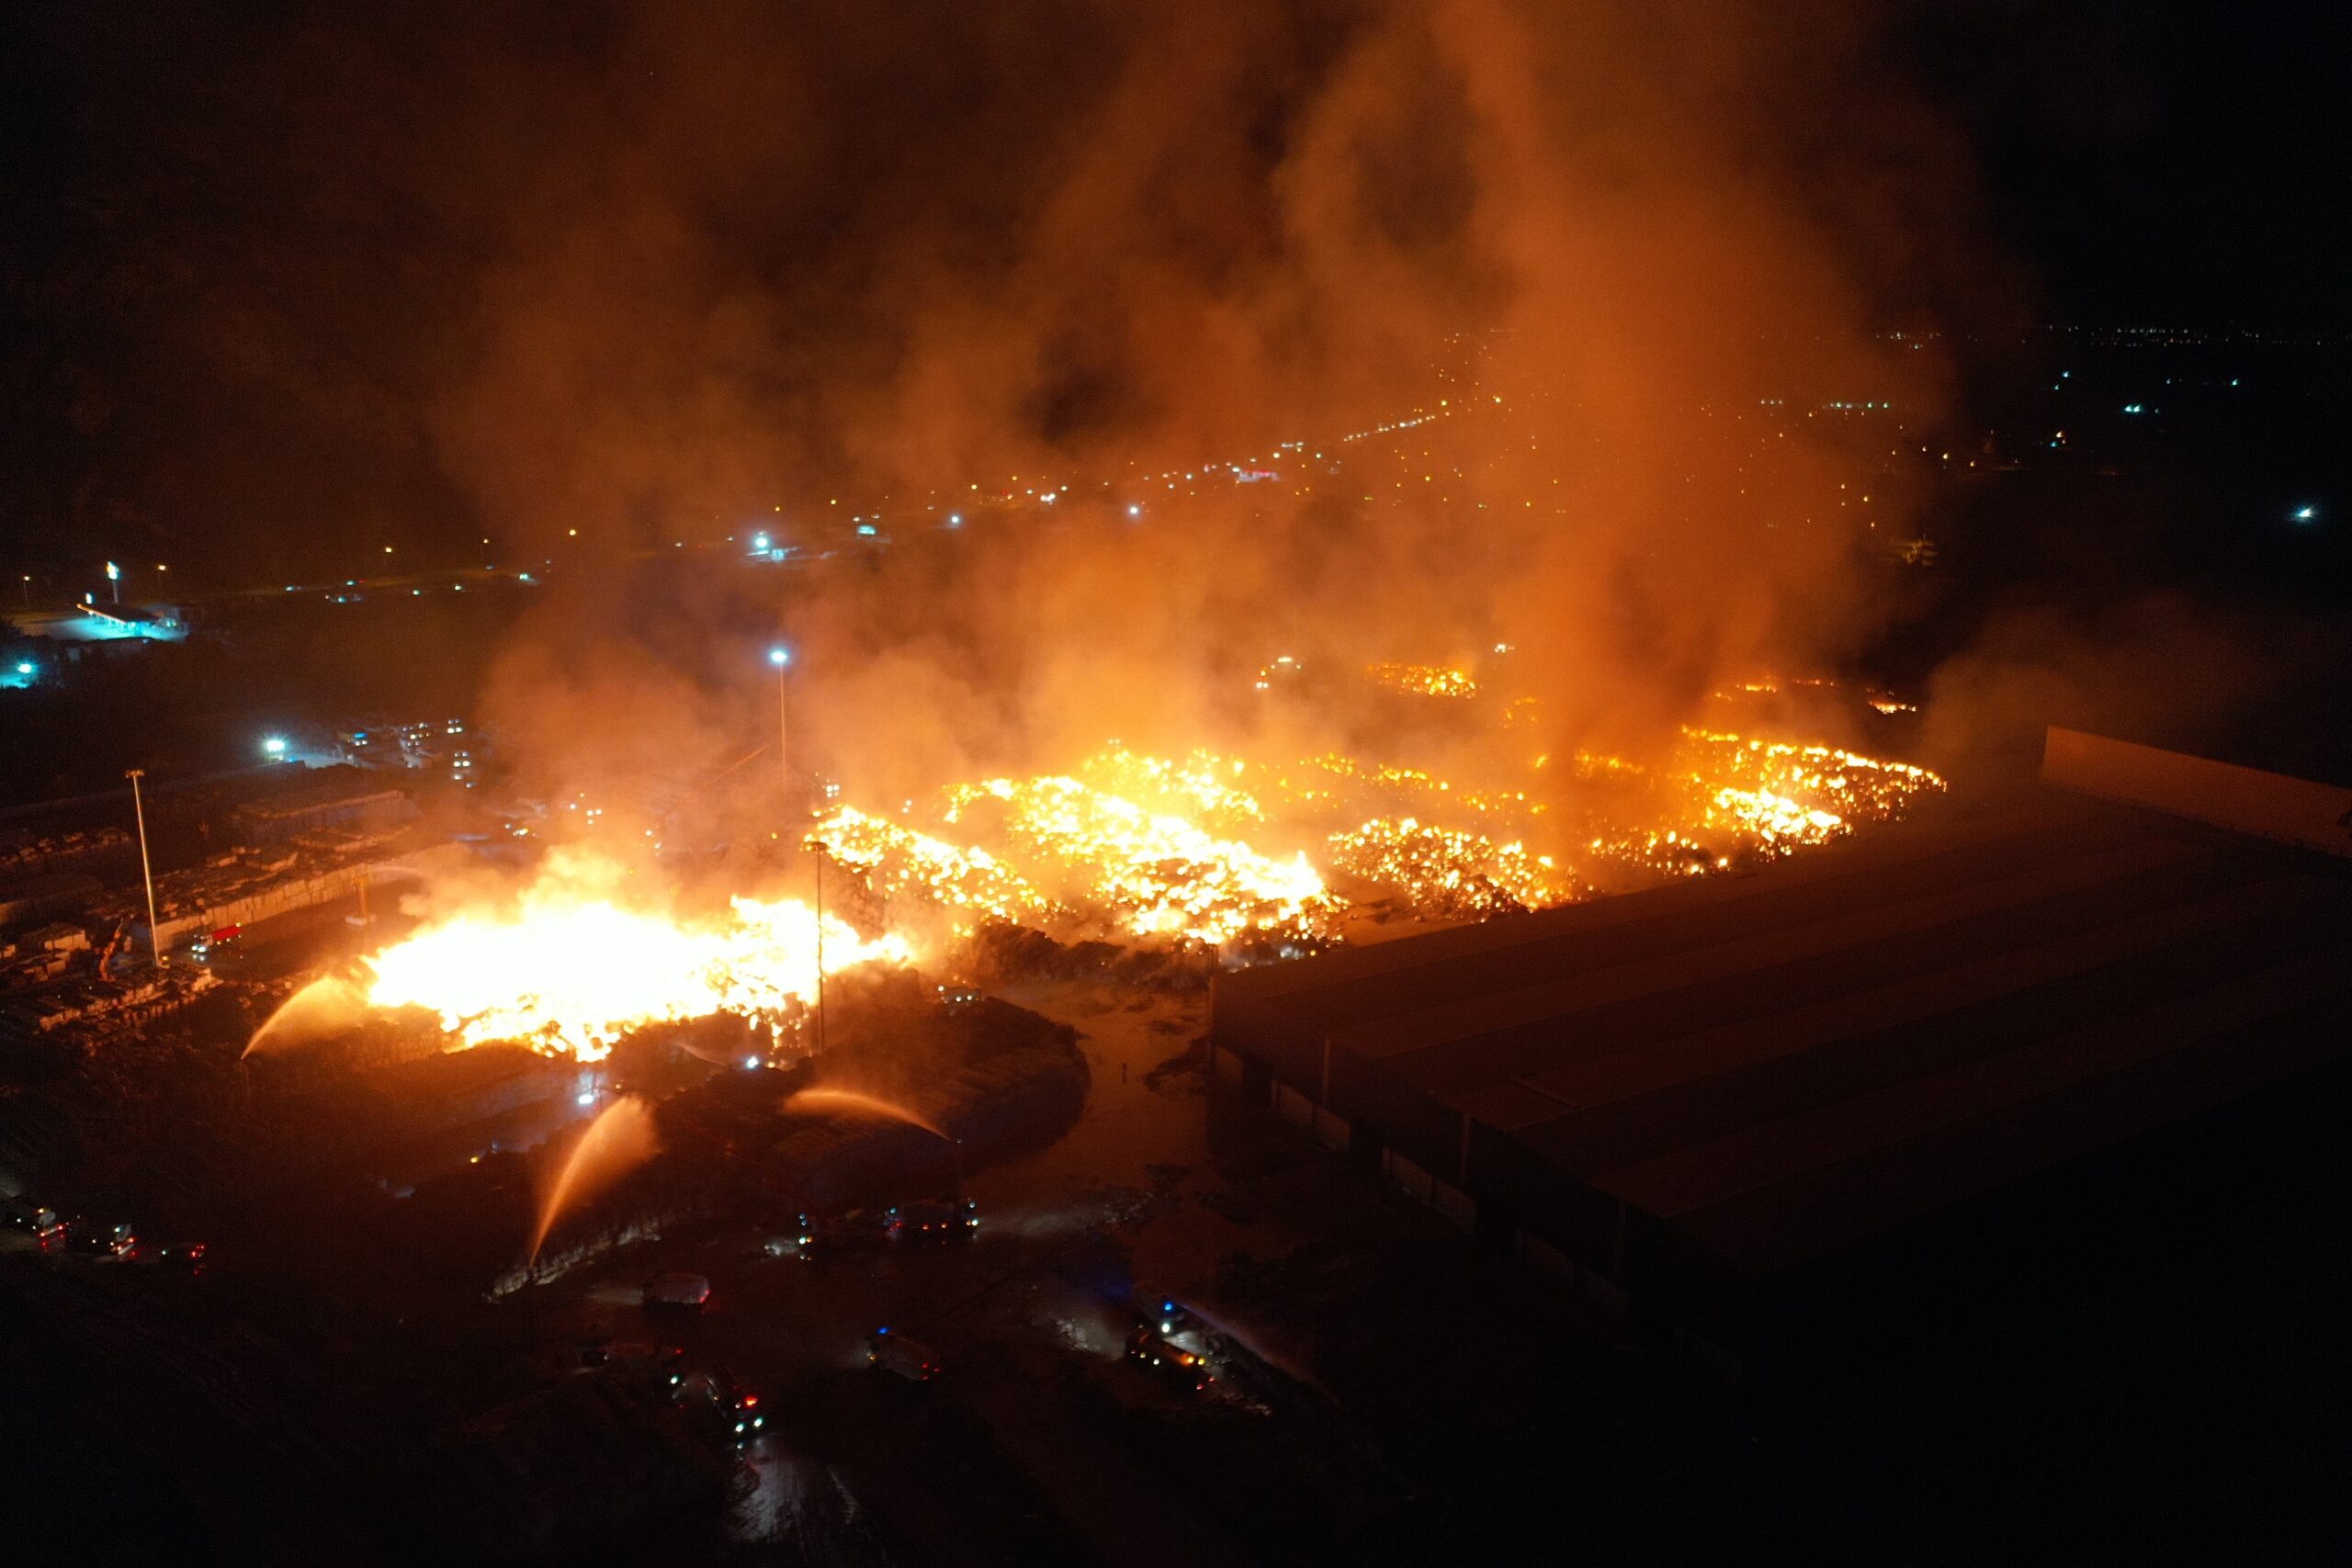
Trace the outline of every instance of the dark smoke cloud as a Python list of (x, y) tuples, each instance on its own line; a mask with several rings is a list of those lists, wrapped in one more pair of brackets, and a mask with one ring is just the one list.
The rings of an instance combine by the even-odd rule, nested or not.
[(1937, 766), (2015, 774), (2038, 767), (2046, 727), (2053, 725), (2297, 773), (2327, 752), (2311, 745), (2307, 731), (2329, 725), (2347, 649), (2344, 630), (2314, 618), (2187, 600), (2177, 594), (2149, 593), (2089, 612), (2047, 605), (2019, 606), (1993, 616), (1973, 644), (1938, 669), (1928, 694), (1923, 759)]
[[(1869, 625), (1841, 485), (1874, 484), (1890, 531), (1903, 513), (1878, 452), (1804, 425), (1765, 443), (1758, 399), (1884, 398), (1930, 423), (1944, 392), (1938, 356), (1880, 333), (1991, 299), (1958, 143), (1911, 99), (1876, 6), (1834, 4), (1307, 0), (1280, 6), (718, 4), (282, 9), (243, 23), (157, 7), (138, 47), (99, 23), (64, 30), (64, 46), (121, 68), (110, 111), (155, 133), (136, 155), (112, 136), (92, 186), (170, 217), (119, 321), (217, 380), (222, 460), (186, 478), (185, 496), (235, 490), (248, 526), (290, 554), (320, 544), (318, 517), (461, 542), (486, 532), (504, 554), (604, 557), (503, 667), (495, 705), (549, 748), (722, 758), (761, 691), (708, 657), (632, 639), (623, 557), (765, 514), (798, 521), (1050, 475), (1081, 482), (1312, 443), (1466, 390), (1435, 372), (1482, 353), (1476, 416), (1451, 406), (1424, 483), (1363, 464), (1361, 499), (1240, 492), (1171, 508), (1170, 525), (976, 539), (954, 555), (912, 549), (789, 612), (809, 651), (803, 700), (836, 765), (895, 792), (967, 767), (1039, 761), (1112, 734), (1160, 744), (1230, 736), (1232, 682), (1277, 646), (1313, 659), (1448, 658), (1509, 637), (1549, 703), (1556, 739), (1638, 743), (1732, 672), (1836, 659)], [(311, 464), (265, 461), (273, 432), (300, 427)]]

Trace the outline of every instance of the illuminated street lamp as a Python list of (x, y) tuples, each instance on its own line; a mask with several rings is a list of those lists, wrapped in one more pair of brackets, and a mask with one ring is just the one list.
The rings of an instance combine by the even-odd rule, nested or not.
[[(788, 818), (794, 793), (788, 756), (788, 716), (786, 673), (792, 661), (791, 650), (781, 644), (770, 648), (767, 657), (777, 677), (779, 765)], [(817, 1021), (816, 1051), (821, 1055), (825, 1043), (825, 1002), (822, 851), (814, 855), (817, 976)]]
[(119, 594), (120, 570), (118, 564), (110, 560), (105, 563), (106, 574), (110, 585), (112, 603), (118, 606), (120, 601)]
[(780, 773), (788, 805), (792, 791), (788, 753), (788, 714), (786, 674), (791, 661), (790, 650), (780, 645), (770, 649), (767, 658), (776, 672), (778, 705), (778, 747)]
[(266, 756), (274, 761), (285, 760), (288, 750), (288, 742), (283, 737), (271, 736), (264, 739), (261, 744), (261, 748)]

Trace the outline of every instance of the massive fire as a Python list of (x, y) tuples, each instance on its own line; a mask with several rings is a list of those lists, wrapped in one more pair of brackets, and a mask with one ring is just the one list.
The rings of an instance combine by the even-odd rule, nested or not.
[(869, 940), (848, 924), (794, 900), (767, 903), (738, 897), (725, 919), (702, 923), (627, 905), (582, 878), (578, 863), (568, 861), (533, 885), (512, 907), (468, 911), (435, 921), (368, 960), (368, 1001), (378, 1008), (420, 1007), (435, 1013), (459, 1044), (517, 1042), (547, 1054), (601, 1061), (624, 1033), (648, 1024), (729, 1012), (782, 1026), (796, 1023), (816, 997), (820, 963), (828, 975), (871, 962), (908, 962), (910, 950), (895, 935)]
[(1284, 860), (1209, 832), (1182, 815), (1145, 807), (1064, 775), (1019, 781), (999, 778), (951, 791), (945, 818), (950, 825), (993, 810), (1004, 838), (1033, 859), (1078, 882), (1085, 902), (1106, 913), (1133, 935), (1224, 942), (1251, 929), (1317, 931), (1341, 908), (1303, 852)]
[[(1905, 814), (1944, 782), (1928, 770), (1839, 749), (1690, 726), (1662, 760), (1641, 762), (1589, 751), (1482, 767), (1478, 786), (1460, 785), (1423, 766), (1334, 751), (1271, 764), (1201, 750), (1172, 759), (1111, 743), (1062, 773), (989, 778), (943, 789), (925, 814), (836, 804), (808, 826), (803, 844), (865, 885), (865, 931), (835, 914), (822, 919), (804, 903), (736, 897), (724, 915), (688, 919), (646, 906), (611, 865), (560, 852), (519, 898), (445, 917), (370, 960), (369, 1003), (430, 1009), (459, 1045), (507, 1040), (595, 1061), (633, 1028), (726, 1011), (788, 1028), (802, 1018), (823, 970), (912, 960), (917, 949), (953, 964), (956, 945), (992, 922), (1129, 941), (1283, 952), (1344, 941), (1353, 918), (1471, 920), (1578, 901), (1600, 889), (1720, 872), (1772, 859)], [(1403, 687), (1478, 702), (1470, 682), (1428, 681), (1419, 666)], [(1498, 738), (1521, 728), (1535, 716), (1524, 697), (1503, 705)]]
[(1198, 750), (1183, 759), (1151, 758), (1114, 743), (1065, 774), (995, 779), (946, 790), (926, 829), (844, 806), (815, 824), (808, 841), (859, 873), (895, 910), (921, 903), (947, 911), (960, 931), (991, 919), (1035, 924), (1099, 921), (1127, 936), (1224, 943), (1249, 934), (1315, 943), (1339, 935), (1351, 902), (1329, 886), (1335, 874), (1380, 886), (1422, 919), (1477, 919), (1589, 897), (1599, 875), (1699, 874), (1775, 858), (1903, 815), (1944, 783), (1928, 770), (1844, 750), (1690, 728), (1662, 766), (1580, 752), (1564, 771), (1535, 758), (1525, 788), (1460, 788), (1423, 769), (1332, 752), (1272, 768)]

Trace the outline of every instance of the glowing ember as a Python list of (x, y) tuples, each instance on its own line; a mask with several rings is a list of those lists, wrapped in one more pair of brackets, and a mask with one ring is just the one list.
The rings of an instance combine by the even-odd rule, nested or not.
[(1224, 759), (1200, 749), (1181, 762), (1141, 755), (1115, 743), (1083, 762), (1079, 772), (1089, 784), (1109, 793), (1157, 807), (1196, 816), (1205, 822), (1235, 827), (1263, 822), (1266, 814), (1258, 799), (1234, 784), (1247, 767), (1240, 760)]
[(1079, 883), (1086, 904), (1104, 911), (1134, 935), (1176, 937), (1222, 943), (1247, 931), (1286, 931), (1317, 935), (1334, 922), (1342, 907), (1302, 852), (1285, 860), (1261, 853), (1246, 843), (1216, 837), (1179, 815), (1153, 811), (1063, 775), (1021, 781), (1001, 778), (951, 791), (947, 822), (957, 823), (983, 804), (996, 807), (1004, 837), (1026, 858), (1040, 861)]
[(1395, 691), (1432, 697), (1466, 698), (1476, 694), (1476, 681), (1465, 671), (1447, 667), (1407, 663), (1386, 662), (1369, 666), (1365, 673), (1374, 681)]
[[(549, 1055), (601, 1060), (623, 1034), (644, 1025), (728, 1012), (779, 1024), (794, 1023), (814, 998), (818, 978), (819, 920), (804, 903), (734, 899), (729, 917), (700, 927), (602, 897), (582, 895), (570, 875), (542, 878), (512, 908), (462, 914), (439, 921), (368, 960), (371, 1006), (426, 1008), (468, 1046), (509, 1040)], [(870, 941), (830, 915), (823, 922), (823, 964), (827, 974), (877, 961), (906, 963), (910, 950), (897, 936)]]
[(1929, 770), (1823, 746), (1751, 739), (1723, 731), (1686, 728), (1669, 768), (1657, 773), (1618, 758), (1579, 753), (1576, 760), (1578, 775), (1648, 788), (1664, 825), (1606, 830), (1586, 845), (1591, 854), (1671, 874), (1691, 874), (1727, 868), (1740, 859), (1770, 859), (1842, 836), (1862, 824), (1894, 820), (1906, 814), (1922, 796), (1943, 791), (1944, 781)]
[(1578, 883), (1549, 856), (1534, 855), (1519, 842), (1498, 844), (1483, 834), (1424, 824), (1410, 817), (1396, 819), (1376, 819), (1353, 831), (1332, 836), (1333, 865), (1348, 874), (1396, 886), (1417, 909), (1442, 919), (1476, 919), (1573, 901), (1582, 896)]
[[(1275, 769), (1198, 750), (1177, 761), (1113, 745), (1082, 761), (1072, 775), (995, 779), (946, 792), (936, 833), (987, 840), (982, 850), (845, 807), (811, 833), (886, 897), (919, 896), (969, 925), (986, 918), (1034, 923), (1106, 921), (1129, 935), (1224, 942), (1246, 932), (1314, 941), (1332, 936), (1343, 902), (1324, 888), (1325, 869), (1387, 886), (1422, 916), (1461, 919), (1546, 907), (1589, 896), (1587, 870), (1604, 861), (1652, 875), (1696, 875), (1783, 854), (1900, 815), (1943, 783), (1928, 771), (1833, 749), (1689, 728), (1662, 768), (1585, 752), (1542, 799), (1525, 789), (1462, 788), (1422, 769), (1332, 752)], [(1228, 835), (1246, 830), (1318, 847), (1285, 860)]]
[[(1111, 745), (1064, 774), (991, 779), (946, 790), (924, 829), (846, 805), (829, 811), (807, 837), (879, 896), (895, 928), (935, 909), (966, 934), (984, 921), (1114, 931), (1130, 939), (1228, 943), (1246, 937), (1309, 945), (1336, 938), (1348, 906), (1326, 886), (1325, 870), (1384, 886), (1424, 917), (1475, 919), (1580, 899), (1606, 865), (1652, 877), (1704, 874), (1788, 853), (1905, 814), (1944, 783), (1929, 771), (1836, 749), (1690, 728), (1662, 764), (1580, 752), (1561, 766), (1537, 756), (1521, 778), (1463, 788), (1421, 768), (1333, 752), (1272, 768), (1199, 750), (1174, 761)], [(558, 853), (539, 881), (510, 906), (466, 912), (437, 922), (371, 960), (370, 1005), (427, 1007), (466, 1044), (514, 1039), (546, 1052), (598, 1060), (632, 1028), (725, 1011), (794, 1028), (815, 996), (819, 919), (804, 904), (736, 898), (728, 915), (694, 922), (641, 908), (613, 867), (584, 866)], [(839, 919), (825, 920), (823, 954), (827, 971), (910, 955), (903, 936), (869, 940)]]
[(886, 900), (917, 897), (967, 915), (1035, 925), (1057, 914), (1057, 906), (1020, 875), (980, 848), (965, 849), (846, 806), (831, 812), (807, 835), (807, 843), (825, 850), (838, 863), (865, 877), (872, 890)]

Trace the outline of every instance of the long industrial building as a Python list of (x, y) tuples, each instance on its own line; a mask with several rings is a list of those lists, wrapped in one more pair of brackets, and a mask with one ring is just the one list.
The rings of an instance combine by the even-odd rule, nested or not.
[(2352, 864), (2287, 842), (2322, 843), (2340, 791), (2295, 802), (2313, 831), (2229, 832), (2232, 789), (2262, 796), (2264, 774), (2225, 782), (2189, 821), (2112, 800), (2181, 795), (2145, 787), (2210, 765), (2054, 732), (2047, 776), (2073, 786), (1866, 838), (1768, 868), (1219, 976), (1212, 1013), (1218, 1073), (1487, 1237), (1614, 1304), (1662, 1315), (1716, 1345), (1737, 1346), (1752, 1313), (1793, 1271), (1973, 1198), (2304, 1071), (2345, 1050), (2352, 990)]

